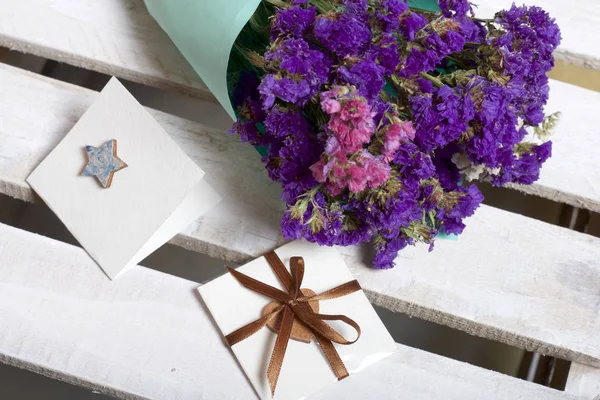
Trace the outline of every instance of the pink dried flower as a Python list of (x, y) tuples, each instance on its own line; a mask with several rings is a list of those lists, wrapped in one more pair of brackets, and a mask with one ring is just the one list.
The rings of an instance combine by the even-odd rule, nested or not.
[(330, 167), (323, 157), (321, 157), (317, 163), (313, 164), (310, 168), (312, 172), (314, 177), (317, 181), (322, 183), (326, 181), (328, 173), (329, 173)]
[(328, 155), (333, 155), (337, 152), (341, 152), (345, 155), (354, 153), (362, 149), (363, 145), (369, 142), (375, 130), (375, 124), (373, 118), (375, 114), (372, 110), (371, 106), (365, 98), (358, 95), (354, 87), (349, 88), (347, 87), (337, 86), (326, 92), (321, 95), (321, 107), (330, 117), (328, 127), (337, 140), (338, 145), (334, 146), (328, 146), (330, 150), (335, 150), (335, 152), (327, 151)]
[(331, 114), (340, 112), (341, 108), (340, 104), (337, 100), (333, 99), (326, 99), (321, 102), (322, 109), (328, 114)]
[(389, 125), (385, 133), (385, 139), (382, 154), (387, 162), (391, 161), (402, 143), (414, 140), (415, 134), (415, 130), (412, 121), (400, 121)]
[(361, 97), (357, 97), (344, 103), (340, 114), (340, 118), (345, 121), (358, 121), (366, 119), (371, 117), (371, 107), (368, 103), (367, 100)]
[(390, 176), (391, 168), (388, 164), (383, 157), (375, 157), (369, 153), (363, 150), (362, 154), (364, 158), (362, 159), (361, 163), (368, 179), (368, 185), (371, 189), (375, 189), (382, 185), (388, 180)]
[(318, 162), (311, 166), (311, 170), (315, 179), (319, 182), (323, 183), (328, 192), (334, 196), (340, 194), (343, 190), (347, 188), (354, 193), (358, 193), (364, 190), (368, 187), (373, 189), (379, 187), (389, 179), (391, 169), (389, 165), (383, 157), (376, 157), (364, 150), (349, 159), (344, 155), (340, 154), (330, 158), (324, 153)]

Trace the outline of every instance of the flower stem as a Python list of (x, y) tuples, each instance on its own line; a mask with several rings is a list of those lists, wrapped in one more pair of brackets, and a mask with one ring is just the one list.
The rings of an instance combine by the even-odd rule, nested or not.
[(432, 82), (436, 87), (440, 88), (444, 86), (444, 84), (440, 79), (429, 74), (421, 71), (420, 76)]
[(330, 1), (316, 0), (310, 0), (309, 2), (316, 7), (320, 14), (325, 14), (330, 11), (334, 8)]
[(282, 0), (263, 0), (263, 1), (276, 7), (284, 9), (289, 7), (289, 4)]

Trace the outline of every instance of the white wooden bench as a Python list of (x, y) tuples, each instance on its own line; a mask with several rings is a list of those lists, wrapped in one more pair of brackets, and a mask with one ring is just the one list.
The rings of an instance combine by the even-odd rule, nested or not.
[[(550, 399), (593, 398), (600, 393), (600, 315), (600, 239), (483, 205), (457, 243), (440, 241), (431, 255), (423, 247), (404, 251), (397, 269), (385, 272), (370, 270), (363, 261), (363, 249), (339, 249), (374, 304), (453, 327), (475, 335), (576, 362), (565, 393), (399, 345), (398, 353), (379, 365), (330, 389), (322, 398), (367, 397), (414, 399)], [(219, 336), (193, 291), (197, 284), (140, 267), (109, 283), (83, 250), (1, 224), (0, 229), (0, 361), (123, 398), (210, 399), (225, 395), (217, 390), (225, 385), (231, 398), (251, 398), (251, 389), (226, 348), (206, 346), (205, 339)], [(168, 90), (173, 90), (211, 101), (206, 88), (149, 16), (140, 0), (0, 0), (0, 45)], [(231, 262), (244, 262), (284, 243), (278, 229), (282, 209), (277, 186), (269, 181), (254, 149), (223, 132), (158, 111), (149, 111), (207, 174), (207, 179), (225, 200), (218, 208), (173, 239), (170, 243)], [(0, 193), (29, 202), (38, 200), (24, 179), (68, 131), (97, 96), (93, 91), (0, 64)], [(562, 110), (564, 118), (555, 136), (554, 156), (547, 164), (538, 184), (513, 188), (592, 211), (600, 212), (600, 169), (596, 165), (596, 149), (600, 147), (600, 93), (552, 80), (550, 111)], [(600, 9), (589, 1), (565, 11), (563, 3), (553, 0), (540, 4), (559, 17), (565, 39), (556, 56), (570, 63), (600, 70), (600, 35), (592, 23), (600, 18)], [(483, 12), (508, 6), (511, 1), (493, 0), (480, 7)]]

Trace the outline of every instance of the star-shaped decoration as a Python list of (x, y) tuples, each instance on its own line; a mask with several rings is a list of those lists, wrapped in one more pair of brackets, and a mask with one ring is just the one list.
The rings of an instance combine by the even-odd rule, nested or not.
[(109, 188), (112, 182), (113, 176), (115, 172), (127, 167), (127, 164), (117, 157), (117, 141), (113, 139), (104, 144), (100, 147), (88, 146), (90, 145), (85, 146), (86, 152), (87, 152), (88, 162), (81, 175), (88, 176), (95, 176), (104, 188)]

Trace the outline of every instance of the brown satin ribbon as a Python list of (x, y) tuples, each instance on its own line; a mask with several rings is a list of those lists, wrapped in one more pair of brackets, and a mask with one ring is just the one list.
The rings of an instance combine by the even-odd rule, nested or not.
[[(264, 256), (281, 283), (288, 293), (256, 280), (229, 267), (228, 271), (245, 287), (281, 303), (274, 311), (248, 324), (226, 336), (227, 343), (232, 346), (254, 334), (282, 313), (281, 323), (268, 368), (267, 375), (272, 395), (274, 395), (279, 375), (295, 318), (302, 322), (312, 330), (316, 339), (338, 380), (346, 378), (349, 374), (332, 342), (345, 345), (355, 343), (360, 337), (361, 333), (360, 326), (353, 320), (343, 315), (328, 315), (315, 313), (309, 305), (309, 301), (327, 300), (344, 296), (362, 289), (355, 279), (318, 295), (307, 297), (302, 295), (300, 290), (304, 274), (304, 261), (302, 257), (291, 257), (290, 262), (291, 275), (275, 252), (270, 252)], [(334, 320), (342, 321), (355, 329), (358, 337), (352, 341), (347, 340), (324, 321)]]

